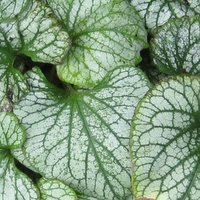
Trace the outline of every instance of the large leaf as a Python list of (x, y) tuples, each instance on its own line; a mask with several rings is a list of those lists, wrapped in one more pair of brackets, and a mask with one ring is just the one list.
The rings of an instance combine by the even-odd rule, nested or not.
[(175, 19), (170, 21), (166, 24), (161, 27), (163, 28), (158, 29), (157, 33), (154, 35), (154, 39), (152, 41), (152, 48), (153, 58), (155, 63), (162, 72), (176, 74), (174, 73), (178, 73), (187, 72), (193, 74), (200, 74), (200, 16), (196, 17), (184, 17), (180, 19)]
[(151, 29), (155, 28), (164, 24), (170, 19), (173, 18), (180, 18), (184, 16), (190, 16), (199, 15), (199, 10), (198, 5), (200, 5), (199, 0), (195, 1), (197, 3), (188, 3), (187, 0), (175, 0), (177, 1), (171, 0), (142, 0), (144, 1), (138, 0), (131, 0), (132, 4), (140, 14), (141, 16), (145, 21), (147, 27)]
[(43, 178), (39, 181), (38, 186), (40, 190), (41, 196), (41, 200), (78, 200), (78, 198), (74, 191), (62, 182), (58, 180), (51, 180)]
[(142, 100), (137, 109), (134, 117), (132, 126), (131, 145), (132, 156), (134, 168), (133, 183), (133, 189), (136, 197), (150, 197), (157, 200), (196, 200), (200, 199), (200, 160), (199, 156), (200, 148), (200, 78), (191, 76), (179, 76), (160, 83)]
[[(31, 86), (31, 92), (19, 102), (14, 111), (27, 129), (27, 140), (22, 151), (24, 155), (37, 171), (50, 178), (55, 177), (61, 179), (73, 188), (88, 196), (95, 197), (100, 200), (113, 200), (124, 199), (130, 195), (130, 160), (128, 147), (130, 123), (135, 107), (140, 99), (143, 97), (149, 88), (149, 83), (141, 71), (129, 66), (122, 66), (109, 73), (101, 83), (92, 90), (75, 89), (69, 87), (70, 93), (65, 93), (60, 91), (56, 88), (49, 84), (38, 69), (34, 69), (33, 74), (30, 71), (28, 80)], [(17, 151), (16, 156), (21, 155)]]
[(10, 151), (19, 147), (23, 145), (24, 139), (24, 129), (19, 123), (17, 119), (13, 114), (9, 113), (1, 112), (0, 115), (0, 199), (3, 200), (14, 200), (14, 199), (18, 200), (22, 199), (31, 200), (38, 200), (39, 197), (38, 192), (31, 181), (31, 180), (18, 170), (16, 168)]
[(65, 0), (46, 0), (53, 11), (70, 35), (72, 39), (72, 46), (62, 65), (57, 66), (58, 75), (61, 80), (80, 86), (93, 86), (98, 84), (106, 75), (109, 71), (122, 64), (134, 64), (140, 62), (140, 50), (146, 45), (146, 32), (139, 16), (135, 10), (130, 5), (129, 1), (119, 0), (98, 0), (94, 1), (80, 0), (82, 1), (74, 0), (67, 1)]

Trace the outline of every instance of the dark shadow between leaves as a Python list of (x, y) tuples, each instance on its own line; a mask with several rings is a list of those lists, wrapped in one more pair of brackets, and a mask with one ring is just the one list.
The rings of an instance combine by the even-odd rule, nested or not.
[(42, 176), (40, 174), (33, 171), (22, 164), (17, 160), (15, 158), (14, 160), (16, 168), (22, 172), (23, 173), (27, 175), (33, 182), (33, 183), (37, 183), (38, 181)]

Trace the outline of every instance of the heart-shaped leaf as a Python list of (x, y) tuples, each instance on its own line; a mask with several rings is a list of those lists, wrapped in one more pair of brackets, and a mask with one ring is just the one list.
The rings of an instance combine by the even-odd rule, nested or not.
[[(111, 72), (103, 79), (101, 83), (92, 90), (78, 89), (69, 88), (70, 92), (68, 93), (61, 91), (49, 84), (38, 69), (34, 69), (34, 73), (30, 72), (28, 80), (31, 87), (31, 92), (19, 102), (14, 111), (27, 129), (27, 140), (22, 151), (25, 157), (32, 165), (36, 169), (45, 176), (50, 178), (55, 177), (64, 181), (70, 186), (87, 196), (95, 197), (100, 200), (111, 200), (124, 199), (130, 195), (130, 160), (128, 144), (129, 138), (130, 122), (136, 105), (149, 89), (149, 82), (140, 70), (129, 66), (121, 66)], [(21, 153), (16, 152), (16, 157)]]
[(25, 199), (28, 200), (38, 200), (39, 196), (36, 188), (33, 184), (29, 178), (22, 173), (15, 167), (14, 160), (11, 154), (11, 150), (21, 147), (24, 142), (25, 133), (23, 127), (19, 123), (17, 119), (14, 115), (15, 114), (2, 112), (0, 114), (0, 199), (3, 200)]
[(102, 0), (90, 1), (84, 0), (80, 1), (74, 0), (69, 1), (61, 0), (46, 0), (53, 11), (68, 32), (72, 40), (72, 46), (62, 65), (58, 65), (57, 68), (58, 75), (61, 80), (80, 86), (95, 86), (104, 78), (109, 71), (122, 64), (136, 64), (141, 60), (140, 55), (140, 50), (146, 46), (147, 46), (146, 39), (146, 31), (140, 18), (136, 11), (130, 5), (129, 1), (119, 0)]
[(51, 180), (43, 178), (39, 181), (38, 186), (40, 190), (41, 196), (41, 200), (78, 200), (78, 198), (74, 191), (62, 182), (58, 180)]
[(174, 18), (180, 18), (184, 16), (190, 16), (199, 15), (198, 9), (196, 9), (197, 5), (199, 5), (199, 3), (194, 3), (193, 6), (188, 3), (187, 0), (175, 0), (177, 1), (171, 0), (142, 0), (144, 1), (138, 0), (131, 0), (132, 4), (140, 14), (145, 21), (147, 27), (151, 29), (153, 29), (166, 23), (169, 19)]
[(152, 48), (153, 58), (155, 63), (158, 67), (161, 72), (169, 73), (171, 74), (187, 72), (193, 74), (200, 74), (200, 16), (196, 17), (185, 17), (178, 19), (171, 20), (160, 28), (154, 36), (154, 38), (152, 41)]
[(136, 110), (132, 125), (131, 146), (132, 156), (134, 169), (133, 182), (133, 190), (136, 197), (147, 197), (158, 200), (183, 200), (190, 199), (195, 200), (200, 199), (200, 156), (199, 158), (200, 147), (200, 78), (191, 76), (180, 76), (167, 80), (169, 81), (162, 82), (150, 91), (141, 102)]

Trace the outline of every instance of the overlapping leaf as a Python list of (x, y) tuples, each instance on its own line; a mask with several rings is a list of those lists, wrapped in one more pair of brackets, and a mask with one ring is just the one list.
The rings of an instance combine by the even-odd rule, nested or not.
[(24, 141), (24, 130), (19, 123), (17, 119), (13, 114), (9, 113), (1, 112), (0, 115), (0, 199), (3, 200), (19, 199), (34, 200), (38, 200), (39, 196), (37, 190), (29, 179), (28, 177), (27, 177), (22, 173), (16, 169), (10, 150), (12, 150), (16, 148), (21, 147)]
[(28, 86), (24, 78), (20, 72), (12, 66), (14, 59), (12, 53), (12, 51), (4, 51), (6, 50), (0, 47), (0, 111), (12, 111), (13, 102), (14, 103), (16, 103), (20, 97), (21, 98), (28, 90)]
[(152, 48), (153, 58), (155, 63), (162, 72), (176, 74), (174, 73), (178, 73), (187, 72), (193, 74), (199, 74), (200, 72), (200, 16), (196, 17), (184, 17), (180, 19), (175, 19), (170, 21), (159, 29), (157, 33), (154, 36), (152, 43)]
[(138, 0), (131, 0), (132, 4), (139, 12), (142, 17), (145, 21), (147, 27), (151, 29), (155, 28), (164, 24), (170, 19), (173, 18), (180, 18), (184, 16), (190, 16), (199, 15), (199, 10), (198, 5), (200, 4), (198, 0), (194, 2), (193, 1), (189, 3), (189, 1), (179, 0), (173, 1), (175, 0), (142, 0), (144, 1)]
[[(20, 67), (15, 65), (15, 60), (17, 55), (24, 54), (29, 56), (36, 61), (46, 62), (55, 64), (60, 62), (67, 51), (69, 46), (69, 38), (67, 33), (62, 30), (61, 26), (57, 25), (56, 21), (49, 16), (51, 13), (49, 9), (44, 6), (40, 2), (28, 0), (26, 1), (17, 1), (11, 0), (7, 1), (0, 1), (0, 8), (1, 13), (0, 24), (0, 111), (12, 111), (12, 102), (16, 102), (27, 90), (27, 85), (23, 77), (19, 71), (13, 67)], [(23, 69), (23, 63), (20, 64)]]
[(17, 21), (21, 39), (21, 42), (23, 45), (21, 52), (26, 55), (30, 56), (34, 61), (37, 61), (49, 63), (56, 64), (60, 63), (67, 52), (70, 46), (70, 41), (67, 32), (62, 30), (62, 26), (60, 26), (58, 22), (52, 17), (52, 13), (49, 8), (45, 7), (44, 5), (36, 1), (32, 1), (34, 2), (30, 2), (31, 7), (29, 11), (23, 14)]
[(85, 0), (81, 1), (75, 0), (68, 1), (60, 0), (46, 0), (53, 11), (70, 35), (72, 39), (72, 46), (63, 64), (57, 66), (58, 75), (61, 80), (80, 86), (94, 86), (105, 77), (106, 74), (117, 66), (124, 64), (134, 64), (140, 62), (140, 51), (146, 44), (146, 32), (142, 22), (138, 14), (130, 5), (129, 1), (119, 0), (103, 0), (89, 1)]
[(38, 185), (38, 186), (40, 190), (41, 196), (41, 200), (78, 200), (78, 198), (74, 191), (66, 185), (60, 181), (58, 180), (50, 180), (42, 178), (39, 182)]
[[(9, 45), (20, 53), (30, 56), (33, 60), (43, 62), (51, 63), (56, 64), (60, 63), (63, 57), (68, 50), (70, 44), (69, 39), (68, 33), (62, 30), (61, 26), (59, 26), (56, 20), (51, 17), (51, 11), (41, 3), (37, 1), (30, 0), (25, 4), (20, 5), (14, 1), (10, 0), (8, 5), (6, 4), (4, 9), (11, 17), (6, 20), (0, 21), (0, 31), (1, 29), (0, 42), (1, 40), (0, 46), (6, 46), (7, 49)], [(14, 12), (20, 8), (21, 12), (17, 14)], [(20, 6), (17, 9), (16, 6)]]
[(196, 200), (200, 199), (200, 161), (199, 157), (200, 147), (200, 139), (199, 135), (200, 127), (200, 78), (191, 76), (180, 76), (161, 83), (154, 88), (141, 102), (134, 117), (132, 126), (131, 145), (133, 163), (135, 171), (133, 177), (133, 189), (136, 197), (147, 197), (159, 200), (184, 200), (189, 199)]
[(14, 111), (27, 129), (27, 141), (24, 146), (22, 153), (37, 170), (47, 177), (56, 177), (63, 180), (69, 185), (87, 196), (95, 197), (100, 200), (109, 200), (126, 199), (130, 194), (130, 160), (128, 147), (130, 123), (134, 109), (138, 102), (145, 94), (149, 88), (149, 83), (140, 70), (134, 68), (129, 66), (122, 66), (109, 73), (101, 83), (92, 90), (70, 89), (70, 93), (66, 94), (51, 86), (36, 68), (34, 73), (29, 73), (29, 82), (32, 86), (31, 92), (20, 101), (19, 105), (16, 106)]

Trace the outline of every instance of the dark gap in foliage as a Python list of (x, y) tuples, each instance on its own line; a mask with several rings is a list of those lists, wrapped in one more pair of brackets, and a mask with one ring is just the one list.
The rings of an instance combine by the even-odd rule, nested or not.
[(63, 82), (59, 79), (57, 75), (56, 66), (54, 65), (48, 64), (43, 65), (45, 66), (40, 67), (40, 68), (47, 79), (50, 83), (54, 85), (58, 88), (62, 90), (65, 90), (65, 86)]
[(149, 44), (153, 38), (153, 37), (152, 33), (149, 32), (147, 36), (147, 40)]
[(148, 76), (149, 71), (153, 70), (151, 69), (156, 69), (156, 68), (153, 63), (151, 55), (150, 50), (148, 47), (147, 49), (143, 49), (140, 53), (141, 58), (142, 56), (142, 60), (139, 64), (139, 66)]
[(59, 80), (56, 70), (56, 66), (49, 63), (35, 62), (29, 57), (24, 55), (17, 55), (15, 59), (14, 66), (16, 68), (23, 74), (30, 70), (34, 67), (39, 67), (49, 82), (56, 86), (57, 87), (63, 90), (64, 88), (65, 90), (65, 86), (63, 82)]
[(140, 64), (139, 65), (139, 66), (145, 73), (151, 82), (154, 84), (158, 83), (161, 80), (167, 78), (168, 75), (160, 72), (154, 64), (151, 56), (150, 50), (149, 48), (147, 49), (143, 49), (140, 53), (140, 54), (142, 58), (142, 60)]
[[(141, 58), (142, 56), (142, 60), (139, 64), (139, 67), (143, 70), (149, 79), (153, 84), (155, 84), (160, 81), (160, 80), (165, 78), (167, 75), (163, 73), (160, 72), (155, 65), (152, 57), (150, 48), (145, 48), (147, 49), (143, 49), (140, 53)], [(147, 37), (147, 40), (150, 45), (151, 40), (153, 39), (153, 35), (152, 35), (149, 33)]]
[[(143, 49), (140, 53), (141, 58), (142, 56), (142, 60), (140, 64), (139, 65), (143, 71), (148, 72), (149, 69), (155, 68), (154, 63), (153, 65), (153, 61), (150, 50), (149, 48), (145, 48), (147, 49)], [(150, 34), (148, 34), (147, 39), (147, 40), (149, 44), (152, 38), (152, 35)]]
[(144, 71), (148, 70), (150, 68), (154, 67), (151, 56), (149, 47), (148, 49), (143, 49), (140, 53), (141, 58), (142, 56), (142, 60), (140, 64), (141, 69)]
[(14, 159), (15, 163), (15, 165), (17, 168), (19, 170), (25, 174), (35, 183), (37, 183), (37, 182), (42, 176), (40, 174), (33, 171), (22, 164), (18, 161), (19, 160)]
[(14, 67), (17, 68), (20, 72), (24, 74), (25, 73), (30, 70), (34, 67), (36, 66), (41, 68), (45, 66), (47, 67), (51, 67), (53, 65), (39, 62), (37, 62), (32, 61), (32, 59), (30, 57), (23, 55), (20, 54), (16, 56), (14, 63)]

